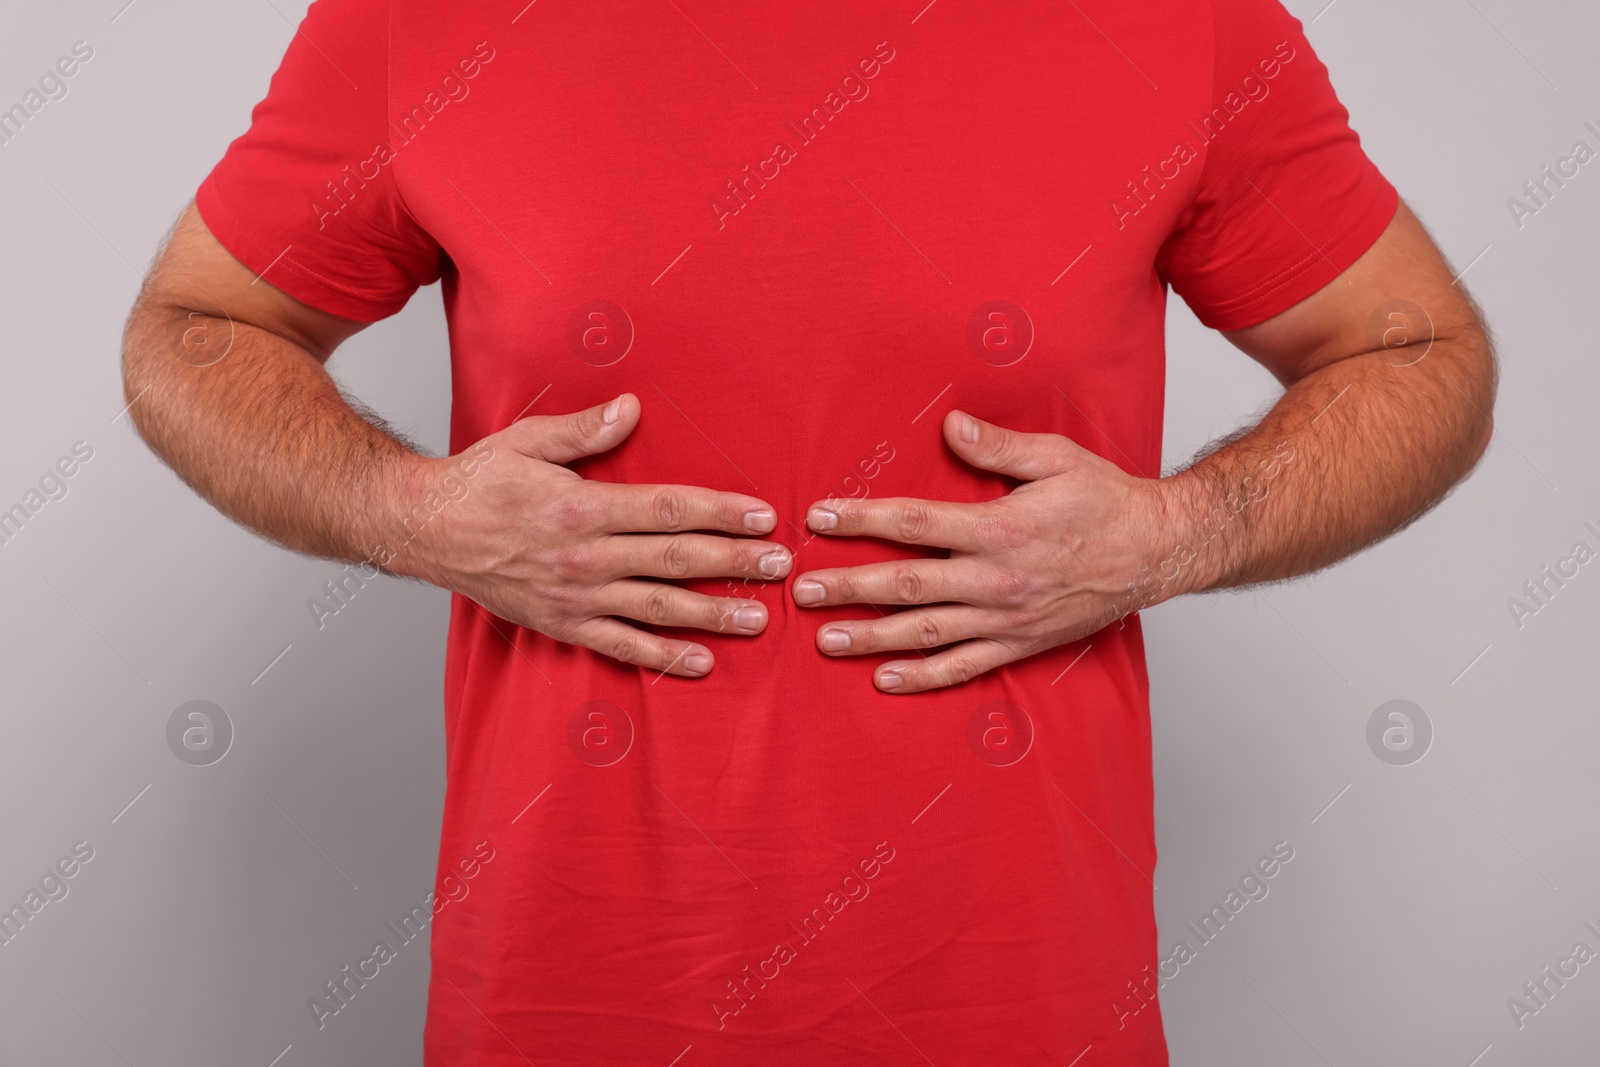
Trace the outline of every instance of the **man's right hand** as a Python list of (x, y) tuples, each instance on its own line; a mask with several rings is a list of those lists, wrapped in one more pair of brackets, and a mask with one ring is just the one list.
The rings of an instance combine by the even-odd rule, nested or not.
[[(605, 404), (567, 415), (527, 417), (473, 447), (483, 459), (460, 491), (398, 551), (386, 568), (455, 590), (503, 618), (563, 642), (587, 647), (619, 661), (695, 678), (711, 671), (714, 657), (704, 645), (660, 636), (621, 620), (739, 635), (758, 635), (767, 625), (767, 609), (758, 601), (708, 596), (657, 580), (726, 577), (773, 581), (789, 575), (793, 555), (782, 545), (750, 537), (775, 529), (775, 510), (759, 498), (684, 485), (633, 485), (586, 480), (563, 464), (613, 449), (632, 433), (640, 418), (640, 402), (630, 393)], [(446, 478), (459, 467), (457, 459), (419, 459), (395, 494), (394, 509), (403, 519), (430, 491), (446, 497)]]

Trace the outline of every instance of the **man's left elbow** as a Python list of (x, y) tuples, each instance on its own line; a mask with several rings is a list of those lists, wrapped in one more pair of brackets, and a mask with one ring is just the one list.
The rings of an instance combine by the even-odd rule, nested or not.
[(1487, 450), (1494, 431), (1493, 415), (1498, 386), (1498, 361), (1492, 336), (1481, 320), (1475, 324), (1475, 328), (1464, 333), (1460, 345), (1462, 351), (1458, 376), (1460, 381), (1454, 385), (1466, 402), (1463, 412), (1469, 427), (1463, 435), (1465, 462), (1463, 476), (1474, 468)]

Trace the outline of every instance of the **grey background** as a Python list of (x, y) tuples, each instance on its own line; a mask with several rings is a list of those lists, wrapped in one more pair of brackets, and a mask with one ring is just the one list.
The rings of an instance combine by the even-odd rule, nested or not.
[[(0, 396), (0, 508), (15, 503), (79, 439), (95, 456), (0, 554), (0, 905), (17, 900), (74, 841), (88, 840), (96, 856), (0, 955), (0, 1061), (9, 1064), (417, 1064), (428, 959), (415, 943), (319, 1034), (305, 1002), (431, 887), (443, 785), (440, 697), (447, 595), (384, 579), (317, 632), (304, 604), (338, 568), (276, 550), (219, 517), (154, 460), (120, 416), (119, 330), (153, 248), (263, 92), (304, 6), (291, 0), (5, 1), (0, 8), (0, 101), (10, 104), (80, 38), (96, 55), (0, 155), (0, 306), (7, 382)], [(1600, 161), (1587, 167), (1519, 230), (1505, 201), (1600, 121), (1600, 10), (1583, 2), (1294, 0), (1371, 154), (1414, 206), (1486, 309), (1504, 360), (1496, 439), (1472, 480), (1412, 530), (1318, 577), (1261, 592), (1190, 598), (1146, 613), (1154, 708), (1161, 943), (1164, 950), (1279, 839), (1297, 856), (1161, 994), (1174, 1064), (1593, 1064), (1600, 1039), (1600, 964), (1590, 964), (1519, 1031), (1505, 1001), (1600, 924), (1598, 563), (1586, 567), (1519, 631), (1506, 601), (1600, 522), (1593, 337)], [(398, 316), (351, 340), (332, 365), (344, 384), (436, 452), (444, 447), (449, 394), (442, 310), (431, 288)], [(1174, 465), (1272, 398), (1271, 379), (1173, 302), (1166, 460)], [(185, 765), (166, 746), (167, 717), (193, 699), (216, 701), (234, 724), (233, 750), (211, 767)], [(1366, 745), (1368, 715), (1391, 698), (1416, 702), (1435, 727), (1431, 752), (1410, 767), (1382, 763)]]

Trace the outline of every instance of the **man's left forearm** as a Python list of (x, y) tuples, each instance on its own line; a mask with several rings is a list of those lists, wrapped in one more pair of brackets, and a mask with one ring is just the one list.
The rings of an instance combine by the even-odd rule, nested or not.
[(1364, 548), (1416, 519), (1466, 476), (1488, 445), (1496, 374), (1488, 338), (1475, 322), (1462, 322), (1449, 337), (1431, 335), (1406, 346), (1380, 349), (1337, 360), (1297, 380), (1258, 424), (1213, 446), (1189, 467), (1159, 482), (1164, 515), (1154, 555), (1143, 572), (1130, 580), (1128, 610), (1137, 610), (1180, 594), (1285, 579), (1317, 570)]

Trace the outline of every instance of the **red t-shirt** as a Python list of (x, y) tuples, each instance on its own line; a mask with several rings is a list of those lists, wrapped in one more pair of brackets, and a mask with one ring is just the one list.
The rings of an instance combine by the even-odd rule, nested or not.
[[(453, 452), (528, 414), (567, 413), (632, 390), (644, 403), (641, 426), (617, 451), (576, 466), (594, 480), (698, 484), (768, 499), (800, 571), (911, 556), (921, 550), (883, 542), (807, 537), (805, 507), (830, 495), (988, 500), (1012, 487), (953, 458), (939, 432), (952, 406), (1017, 430), (1058, 432), (1139, 475), (1159, 472), (1167, 284), (1211, 327), (1237, 330), (1279, 313), (1331, 281), (1375, 241), (1395, 212), (1396, 193), (1368, 161), (1298, 23), (1273, 0), (762, 4), (711, 0), (462, 4), (436, 0), (317, 0), (244, 134), (198, 191), (198, 208), (220, 242), (267, 281), (321, 310), (369, 322), (396, 312), (418, 287), (442, 279), (454, 371)], [(453, 602), (444, 696), (448, 771), (425, 1049), (428, 1064), (1069, 1064), (1165, 1064), (1158, 1011), (1129, 1009), (1153, 998), (1155, 862), (1147, 682), (1137, 618), (953, 688), (909, 697), (876, 693), (870, 671), (890, 656), (826, 659), (813, 644), (818, 625), (871, 609), (800, 610), (778, 582), (749, 588), (770, 610), (768, 631), (752, 640), (684, 630), (716, 652), (716, 670), (698, 681), (627, 667)], [(703, 592), (743, 595), (731, 582), (693, 581)]]

